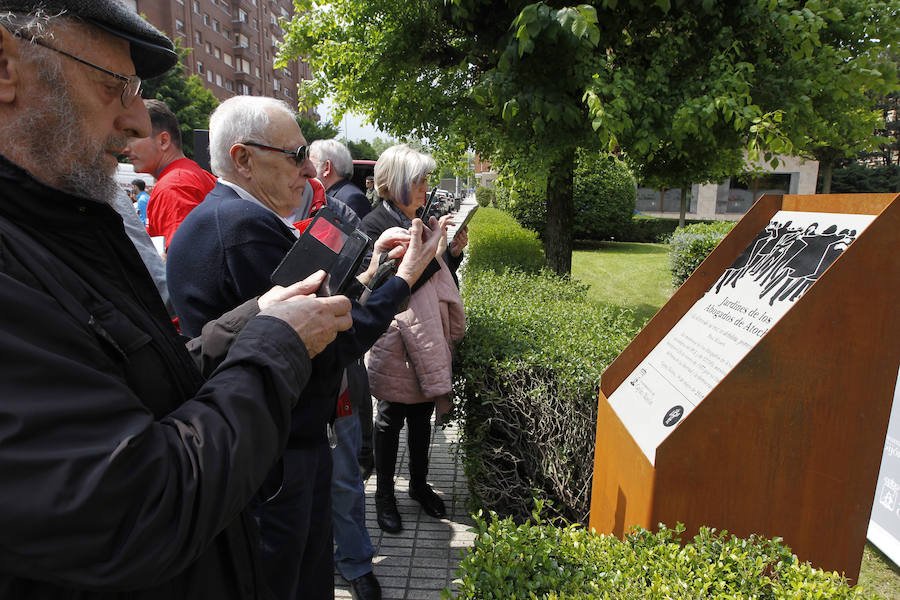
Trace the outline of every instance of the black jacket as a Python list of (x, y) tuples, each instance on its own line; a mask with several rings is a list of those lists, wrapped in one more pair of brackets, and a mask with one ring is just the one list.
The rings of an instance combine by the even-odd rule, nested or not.
[(310, 374), (310, 361), (301, 340), (287, 324), (271, 317), (249, 317), (256, 312), (255, 301), (205, 330), (212, 337), (224, 332), (216, 349), (197, 340), (191, 345), (209, 377), (206, 381), (171, 323), (151, 279), (123, 229), (121, 219), (110, 206), (49, 188), (0, 156), (0, 470), (0, 598), (262, 598), (254, 525), (244, 508), (287, 443), (290, 412)]
[[(187, 331), (194, 332), (210, 317), (271, 288), (270, 276), (297, 239), (274, 212), (239, 196), (233, 188), (220, 183), (208, 195), (184, 220), (171, 241), (167, 262), (168, 287), (177, 313)], [(361, 357), (388, 327), (398, 307), (409, 295), (409, 287), (400, 277), (394, 277), (371, 295), (365, 307), (353, 302), (353, 328), (338, 334), (337, 338), (313, 359), (313, 373), (301, 394), (301, 399), (292, 413), (292, 428), (289, 447), (304, 448), (326, 443), (326, 425), (333, 414), (339, 393), (343, 369)]]
[[(390, 200), (384, 200), (363, 218), (359, 228), (372, 239), (376, 239), (386, 230), (393, 227), (410, 228), (411, 220), (404, 215)], [(458, 287), (459, 286), (456, 273), (463, 259), (463, 253), (456, 257), (447, 248), (441, 257), (444, 262), (448, 267)], [(413, 286), (411, 292), (413, 293), (441, 268), (436, 260), (432, 260), (426, 268), (423, 273)], [(372, 252), (371, 246), (364, 259), (364, 264), (368, 264), (371, 257)]]

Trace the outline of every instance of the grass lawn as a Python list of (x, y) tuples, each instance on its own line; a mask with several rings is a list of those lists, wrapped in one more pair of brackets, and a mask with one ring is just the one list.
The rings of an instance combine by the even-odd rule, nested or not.
[[(655, 314), (674, 292), (668, 267), (667, 245), (661, 244), (626, 243), (618, 242), (593, 242), (589, 243), (577, 243), (573, 254), (572, 277), (590, 285), (589, 297), (598, 304), (622, 306), (632, 308), (638, 321), (643, 322)], [(859, 581), (867, 591), (878, 593), (887, 600), (900, 600), (900, 569), (873, 546), (867, 542), (864, 553)]]
[(590, 285), (589, 297), (598, 304), (610, 304), (634, 309), (637, 322), (641, 323), (652, 317), (674, 292), (668, 267), (667, 245), (661, 244), (614, 242), (581, 242), (576, 244), (573, 254), (572, 277)]

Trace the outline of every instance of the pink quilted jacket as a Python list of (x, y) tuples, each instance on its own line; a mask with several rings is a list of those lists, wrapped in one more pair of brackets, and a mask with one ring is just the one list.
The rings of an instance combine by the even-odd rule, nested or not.
[[(450, 393), (452, 385), (452, 350), (455, 343), (462, 339), (465, 331), (465, 317), (460, 294), (447, 267), (439, 260), (442, 268), (411, 296), (408, 309), (396, 315), (388, 329), (378, 340), (366, 356), (366, 363), (372, 395), (381, 400), (410, 404), (430, 401)], [(440, 416), (449, 410), (449, 400), (438, 401), (436, 412)]]

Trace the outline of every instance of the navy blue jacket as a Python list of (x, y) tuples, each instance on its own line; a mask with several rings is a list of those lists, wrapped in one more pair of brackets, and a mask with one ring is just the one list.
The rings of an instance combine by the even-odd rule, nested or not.
[[(288, 227), (270, 210), (242, 198), (230, 187), (218, 184), (184, 221), (170, 243), (167, 258), (167, 277), (173, 304), (183, 330), (189, 334), (209, 320), (209, 315), (218, 314), (270, 289), (270, 275), (296, 240)], [(387, 328), (399, 306), (409, 296), (409, 287), (401, 278), (394, 277), (371, 295), (365, 306), (353, 303), (352, 313), (354, 324), (350, 330), (340, 333), (335, 341), (313, 359), (313, 374), (292, 414), (292, 427), (288, 447), (306, 447), (325, 440), (325, 426), (332, 414), (338, 394), (343, 368), (361, 357)]]
[(348, 179), (344, 179), (336, 183), (326, 190), (328, 195), (342, 202), (351, 208), (361, 220), (371, 211), (371, 204), (362, 191)]

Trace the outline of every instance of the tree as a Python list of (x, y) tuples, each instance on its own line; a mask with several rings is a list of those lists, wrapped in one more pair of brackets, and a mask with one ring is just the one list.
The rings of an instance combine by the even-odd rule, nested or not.
[(317, 121), (305, 115), (298, 115), (297, 120), (298, 124), (308, 144), (310, 144), (314, 141), (322, 139), (331, 139), (336, 137), (339, 133), (339, 128), (330, 121), (326, 120), (322, 121)]
[(380, 137), (376, 137), (371, 141), (371, 145), (375, 151), (376, 155), (380, 156), (383, 151), (392, 146), (397, 144), (396, 140), (390, 139), (386, 140)]
[(366, 140), (362, 140), (355, 142), (344, 139), (342, 139), (350, 151), (351, 155), (354, 159), (377, 160), (379, 156), (379, 154), (372, 145), (371, 143)]
[[(670, 173), (684, 165), (714, 175), (743, 157), (742, 150), (749, 147), (751, 158), (804, 146), (821, 131), (814, 101), (830, 94), (853, 105), (870, 89), (886, 89), (897, 83), (882, 66), (882, 49), (897, 41), (898, 0), (760, 0), (740, 2), (705, 0), (604, 0), (577, 6), (509, 0), (422, 0), (413, 4), (380, 0), (297, 0), (298, 10), (288, 26), (281, 57), (284, 61), (305, 54), (315, 76), (301, 88), (308, 103), (330, 95), (338, 108), (367, 114), (381, 129), (398, 136), (417, 135), (442, 148), (460, 153), (470, 147), (502, 169), (516, 169), (517, 180), (527, 173), (546, 183), (547, 219), (543, 236), (550, 267), (561, 274), (570, 271), (572, 242), (572, 182), (577, 148), (619, 150), (645, 170)], [(835, 118), (852, 120), (859, 117), (853, 112)]]
[(165, 102), (178, 119), (182, 134), (184, 154), (190, 158), (193, 158), (193, 129), (208, 129), (210, 113), (219, 105), (218, 99), (204, 87), (200, 79), (196, 75), (186, 76), (185, 57), (191, 50), (183, 47), (180, 38), (175, 37), (173, 41), (180, 60), (174, 67), (161, 76), (144, 81), (142, 85), (142, 96), (149, 99), (154, 98)]

